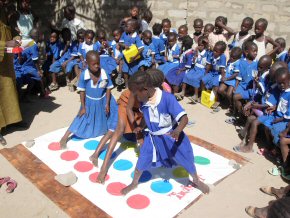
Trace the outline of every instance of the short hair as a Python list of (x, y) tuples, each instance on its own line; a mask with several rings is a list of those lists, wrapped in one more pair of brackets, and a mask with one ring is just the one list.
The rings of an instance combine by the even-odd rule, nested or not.
[(85, 31), (85, 36), (86, 36), (90, 34), (94, 37), (95, 37), (95, 32), (92, 30), (89, 29)]
[(152, 81), (151, 76), (147, 73), (140, 70), (139, 70), (131, 76), (128, 82), (129, 91), (130, 90), (132, 91), (133, 86), (134, 87), (138, 87), (139, 90), (144, 88), (145, 87), (154, 87), (152, 83)]
[(82, 28), (77, 31), (77, 35), (81, 35), (82, 33), (84, 36), (86, 31)]
[(243, 49), (244, 51), (248, 51), (251, 47), (255, 46), (257, 49), (257, 47), (256, 43), (255, 43), (251, 41), (246, 41), (243, 45)]
[(161, 87), (163, 82), (164, 82), (165, 78), (165, 77), (162, 71), (161, 71), (157, 69), (149, 69), (145, 71), (147, 72), (145, 73), (148, 73), (150, 75), (152, 84), (155, 87)]
[(98, 62), (100, 62), (100, 58), (98, 52), (94, 51), (95, 50), (91, 50), (87, 52), (86, 55), (86, 57), (87, 61), (90, 57), (95, 56), (98, 60)]
[(146, 9), (142, 14), (142, 18), (146, 20), (152, 20), (153, 16), (153, 15), (150, 9)]
[(235, 47), (231, 50), (231, 54), (232, 53), (238, 56), (239, 59), (242, 55), (242, 49), (239, 47)]
[(201, 43), (205, 45), (205, 41), (203, 41), (209, 39), (205, 36), (200, 36), (198, 39), (198, 43), (203, 42)]
[(267, 64), (268, 66), (269, 64), (269, 68), (270, 67), (272, 63), (272, 59), (271, 56), (267, 55), (262, 55), (264, 56), (261, 56), (258, 62), (260, 63), (263, 62)]
[(152, 37), (152, 32), (150, 30), (146, 30), (142, 33), (142, 37), (143, 36), (147, 34), (151, 34)]
[(289, 79), (289, 72), (288, 68), (281, 68), (277, 69), (277, 70), (275, 74), (276, 78), (278, 78), (284, 75), (287, 75)]
[(112, 33), (117, 32), (121, 34), (122, 34), (122, 29), (120, 28), (118, 28), (112, 31), (114, 32)]
[(177, 34), (174, 32), (169, 32), (167, 37), (168, 39), (172, 37), (174, 37), (176, 39), (177, 38)]
[(280, 47), (285, 48), (286, 46), (286, 42), (284, 38), (280, 37), (278, 38), (274, 41), (280, 45)]
[(243, 22), (249, 22), (252, 26), (254, 23), (254, 22), (253, 18), (249, 17), (247, 17), (243, 19)]
[(187, 32), (188, 30), (187, 24), (186, 26), (185, 24), (180, 26), (179, 26), (178, 30), (183, 29), (185, 29)]
[(131, 19), (127, 20), (127, 23), (131, 23), (135, 29), (137, 29), (139, 24), (138, 25), (138, 20), (134, 19)]
[(52, 29), (51, 32), (51, 34), (55, 33), (57, 36), (58, 38), (60, 34), (60, 31), (55, 29)]
[(206, 29), (210, 27), (213, 31), (214, 29), (214, 25), (210, 23), (207, 23), (204, 27), (204, 29)]
[(226, 25), (227, 23), (227, 18), (223, 16), (218, 16), (215, 21), (218, 22), (216, 21), (221, 21), (222, 23)]
[(106, 38), (106, 34), (105, 30), (101, 29), (97, 30), (96, 34), (98, 38), (101, 34), (105, 34), (104, 35)]
[(227, 46), (225, 42), (223, 41), (218, 41), (217, 43), (216, 41), (215, 47), (219, 46), (219, 48), (220, 46), (223, 51), (224, 52), (226, 50)]
[(264, 18), (258, 18), (260, 19), (256, 20), (256, 25), (258, 23), (262, 23), (265, 27), (266, 29), (268, 25), (268, 21)]
[(192, 48), (193, 43), (193, 39), (189, 36), (188, 35), (182, 38), (182, 47), (186, 48), (184, 49), (187, 50), (189, 49)]
[(153, 34), (156, 35), (160, 35), (162, 31), (162, 24), (158, 23), (155, 23), (152, 28)]
[(69, 13), (75, 14), (76, 13), (76, 9), (72, 4), (68, 4), (70, 5), (65, 6), (64, 10)]
[(197, 23), (201, 23), (203, 26), (203, 20), (199, 18), (198, 18), (194, 20), (193, 24), (195, 25)]
[(171, 22), (170, 19), (166, 18), (162, 20), (162, 25), (163, 27), (164, 23), (169, 23), (171, 26)]

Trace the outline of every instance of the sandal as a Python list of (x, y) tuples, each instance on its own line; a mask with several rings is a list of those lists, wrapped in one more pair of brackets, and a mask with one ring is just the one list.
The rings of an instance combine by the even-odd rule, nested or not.
[(245, 208), (245, 212), (250, 216), (255, 218), (259, 218), (259, 217), (255, 215), (255, 213), (256, 207), (250, 206), (249, 206)]
[(218, 106), (220, 105), (220, 102), (215, 102), (211, 107), (211, 109), (215, 109), (219, 107)]
[(273, 176), (281, 176), (281, 167), (274, 166), (273, 168), (272, 166), (272, 168), (268, 170), (268, 173)]
[(233, 117), (231, 117), (227, 119), (224, 121), (228, 124), (235, 124), (236, 119)]
[(10, 177), (4, 177), (0, 178), (0, 189), (2, 185), (6, 183), (10, 180)]
[(275, 194), (272, 192), (272, 188), (274, 187), (266, 186), (262, 186), (264, 187), (260, 187), (260, 189), (262, 192), (271, 196), (275, 196), (278, 200), (279, 197)]
[(3, 146), (7, 145), (7, 143), (4, 137), (0, 134), (0, 144)]
[(195, 104), (196, 103), (196, 99), (195, 99), (191, 96), (189, 98), (188, 96), (188, 100), (191, 101), (189, 102)]
[(7, 182), (7, 187), (6, 191), (7, 193), (11, 193), (14, 192), (14, 191), (17, 186), (17, 182), (15, 180), (11, 179)]

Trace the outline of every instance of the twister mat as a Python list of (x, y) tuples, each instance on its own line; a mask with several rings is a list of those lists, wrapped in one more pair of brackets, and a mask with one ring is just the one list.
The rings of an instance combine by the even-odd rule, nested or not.
[[(117, 145), (111, 159), (111, 164), (104, 186), (95, 182), (99, 169), (93, 166), (89, 160), (89, 157), (97, 147), (101, 137), (83, 140), (73, 136), (67, 145), (67, 150), (60, 150), (57, 143), (67, 129), (65, 128), (44, 135), (35, 139), (35, 144), (32, 148), (27, 148), (53, 171), (57, 174), (61, 174), (73, 171), (79, 179), (72, 187), (74, 189), (96, 206), (104, 211), (112, 217), (147, 217), (174, 217), (201, 195), (200, 191), (196, 189), (188, 183), (189, 179), (187, 172), (181, 167), (176, 167), (172, 169), (156, 168), (143, 172), (137, 188), (125, 196), (120, 195), (120, 190), (132, 182), (134, 168), (138, 158), (132, 142), (125, 141)], [(198, 174), (201, 180), (212, 185), (235, 171), (233, 167), (229, 165), (229, 160), (202, 147), (192, 143), (195, 156), (195, 162)], [(106, 149), (99, 155), (99, 167), (101, 165), (106, 153)]]

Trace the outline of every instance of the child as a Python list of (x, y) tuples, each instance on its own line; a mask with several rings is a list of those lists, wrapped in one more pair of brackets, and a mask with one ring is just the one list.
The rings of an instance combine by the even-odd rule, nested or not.
[(139, 33), (139, 30), (141, 26), (141, 21), (139, 19), (139, 10), (138, 6), (135, 5), (131, 7), (130, 12), (130, 16), (128, 17), (124, 17), (126, 18), (122, 19), (119, 25), (119, 27), (123, 33), (124, 32), (126, 31), (126, 24), (128, 20), (133, 19), (137, 21), (136, 31)]
[(289, 146), (290, 142), (289, 135), (288, 135), (290, 131), (290, 122), (289, 124), (288, 122), (287, 127), (284, 131), (280, 133), (280, 146), (282, 157), (283, 162), (282, 165), (282, 177), (287, 180), (290, 180), (290, 173), (289, 152), (290, 151)]
[(140, 31), (140, 32), (144, 32), (145, 30), (149, 30), (149, 25), (153, 17), (153, 15), (151, 11), (149, 10), (151, 9), (146, 9), (142, 14), (141, 26)]
[(250, 17), (245, 17), (242, 22), (240, 31), (235, 33), (234, 32), (234, 37), (232, 43), (228, 45), (230, 49), (237, 47), (243, 48), (242, 47), (243, 43), (251, 36), (249, 33), (249, 32), (252, 28), (254, 23), (254, 20)]
[(233, 107), (232, 106), (232, 102), (233, 90), (237, 88), (236, 85), (236, 78), (239, 74), (240, 70), (240, 61), (239, 61), (242, 55), (242, 49), (238, 47), (236, 47), (232, 49), (230, 53), (230, 58), (227, 64), (225, 77), (223, 77), (221, 78), (221, 82), (218, 91), (218, 93), (223, 96), (226, 97), (229, 103), (229, 108)]
[(170, 32), (172, 32), (176, 34), (176, 30), (172, 29), (171, 28), (171, 21), (167, 18), (165, 19), (163, 19), (161, 25), (162, 23), (162, 29), (163, 31), (161, 35), (160, 36), (160, 37), (163, 41), (165, 46), (166, 44), (167, 46), (167, 37)]
[(165, 58), (166, 62), (158, 67), (158, 69), (162, 71), (164, 73), (165, 77), (169, 71), (175, 67), (176, 67), (179, 65), (180, 47), (177, 45), (176, 40), (177, 42), (177, 37), (175, 33), (171, 32), (170, 32), (167, 37), (168, 42), (166, 48), (166, 54)]
[(241, 59), (240, 62), (240, 73), (237, 78), (236, 76), (237, 81), (236, 88), (233, 98), (235, 107), (236, 108), (239, 115), (242, 111), (242, 100), (248, 100), (253, 96), (252, 89), (252, 82), (256, 72), (257, 72), (257, 63), (256, 59), (257, 53), (258, 48), (256, 44), (250, 41), (247, 41), (244, 45), (244, 50), (245, 58)]
[(155, 47), (155, 60), (158, 65), (160, 65), (164, 63), (165, 61), (165, 47), (164, 42), (160, 37), (160, 35), (162, 31), (162, 25), (158, 23), (155, 23), (152, 28), (153, 32), (153, 36), (152, 41)]
[(210, 34), (214, 31), (214, 25), (210, 23), (206, 24), (204, 27), (203, 36), (207, 37), (208, 38)]
[(72, 36), (72, 40), (76, 40), (77, 38), (77, 31), (80, 29), (85, 29), (83, 21), (75, 17), (76, 10), (74, 6), (72, 5), (67, 5), (64, 9), (64, 18), (61, 25), (61, 29), (65, 28), (69, 28), (71, 32)]
[(193, 36), (194, 44), (198, 44), (198, 39), (201, 35), (202, 37), (203, 24), (203, 20), (199, 18), (198, 18), (194, 20), (193, 25), (195, 32), (194, 31)]
[(286, 43), (285, 39), (280, 37), (281, 38), (277, 38), (275, 41), (278, 45), (279, 43), (279, 47), (277, 51), (276, 57), (276, 61), (281, 61), (285, 62), (287, 61), (288, 53), (286, 49)]
[(133, 75), (138, 69), (138, 62), (139, 64), (138, 58), (139, 56), (142, 52), (144, 48), (142, 44), (141, 40), (137, 32), (138, 21), (134, 19), (131, 19), (126, 22), (126, 32), (123, 33), (119, 42), (121, 46), (125, 49), (129, 49), (130, 46), (134, 44), (138, 47), (138, 52), (135, 56), (131, 58), (131, 62), (129, 63), (124, 59), (123, 67), (122, 68), (122, 72), (124, 73), (124, 77), (126, 86), (127, 87), (128, 80), (129, 76)]
[(140, 149), (140, 155), (137, 162), (132, 183), (120, 192), (125, 195), (137, 187), (139, 179), (141, 176), (143, 171), (151, 168), (152, 167), (171, 167), (178, 164), (184, 167), (191, 176), (193, 180), (192, 183), (205, 194), (209, 193), (209, 187), (199, 180), (194, 163), (194, 157), (192, 147), (190, 141), (183, 131), (188, 121), (187, 116), (185, 112), (176, 100), (174, 96), (168, 93), (162, 91), (158, 88), (154, 88), (150, 76), (141, 72), (131, 76), (129, 83), (129, 87), (132, 93), (136, 96), (138, 101), (142, 102), (140, 110), (142, 111), (145, 121), (147, 125), (148, 131), (144, 139), (144, 143)]
[(266, 54), (266, 49), (268, 43), (272, 44), (274, 48), (273, 50), (267, 53), (269, 55), (275, 54), (279, 48), (279, 44), (275, 42), (272, 38), (269, 37), (264, 35), (264, 33), (266, 30), (268, 25), (268, 21), (262, 17), (255, 22), (255, 35), (252, 35), (248, 40), (252, 41), (257, 44), (258, 49), (258, 53), (256, 57), (256, 60), (259, 60), (260, 57)]
[(192, 66), (193, 52), (192, 47), (193, 43), (193, 39), (188, 36), (184, 36), (182, 42), (182, 49), (181, 47), (182, 53), (180, 58), (180, 62), (179, 66), (175, 67), (170, 70), (166, 76), (166, 78), (170, 85), (173, 86), (173, 92), (178, 100), (180, 100), (184, 97), (179, 95), (178, 90), (179, 92), (179, 87), (182, 82), (185, 75), (190, 70)]
[(207, 48), (208, 48), (208, 42), (207, 37), (201, 35), (198, 39), (198, 45), (195, 50), (194, 53), (193, 63), (194, 65), (193, 69), (190, 69), (185, 75), (184, 80), (183, 78), (182, 90), (180, 94), (182, 98), (185, 94), (186, 86), (189, 85), (193, 87), (194, 87), (194, 95), (189, 97), (188, 99), (192, 102), (194, 103), (198, 102), (198, 93), (200, 86), (201, 81), (205, 74), (205, 70), (207, 58), (211, 53)]
[(177, 43), (180, 48), (182, 47), (182, 41), (184, 37), (189, 36), (188, 33), (188, 29), (187, 25), (181, 25), (178, 29), (178, 38)]
[(100, 59), (98, 54), (94, 51), (89, 51), (86, 57), (87, 59), (88, 69), (84, 70), (81, 75), (78, 84), (78, 90), (80, 93), (81, 107), (79, 112), (77, 116), (74, 120), (69, 128), (64, 135), (60, 141), (61, 148), (66, 148), (66, 145), (68, 138), (72, 133), (78, 137), (83, 138), (91, 138), (106, 134), (110, 134), (115, 131), (117, 125), (118, 115), (118, 107), (116, 102), (114, 98), (111, 94), (111, 90), (113, 87), (112, 83), (110, 79), (103, 69), (100, 68)]
[[(215, 95), (216, 97), (217, 95), (218, 88), (219, 86), (220, 78), (222, 78), (225, 76), (226, 58), (225, 54), (224, 53), (226, 49), (226, 43), (222, 41), (218, 41), (215, 45), (213, 49), (213, 51), (207, 58), (205, 75), (202, 79), (202, 84), (204, 89), (204, 87), (207, 89), (212, 89)], [(218, 101), (212, 106), (214, 109), (218, 107), (219, 103)]]
[(144, 71), (147, 69), (153, 67), (151, 66), (155, 64), (155, 48), (153, 43), (152, 42), (152, 32), (149, 30), (145, 30), (142, 34), (142, 43), (144, 48), (141, 55), (141, 59), (138, 65), (138, 69), (142, 70), (140, 71)]

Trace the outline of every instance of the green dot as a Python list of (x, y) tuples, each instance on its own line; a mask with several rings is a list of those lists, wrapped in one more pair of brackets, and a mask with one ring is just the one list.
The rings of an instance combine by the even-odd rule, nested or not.
[(195, 156), (194, 159), (195, 163), (201, 165), (206, 165), (210, 164), (210, 160), (204, 157), (200, 156)]
[(125, 149), (135, 149), (136, 145), (136, 143), (128, 141), (124, 142), (121, 144), (121, 146), (124, 150)]
[(173, 175), (177, 178), (185, 178), (189, 176), (188, 172), (182, 167), (177, 167), (177, 168), (173, 170)]

